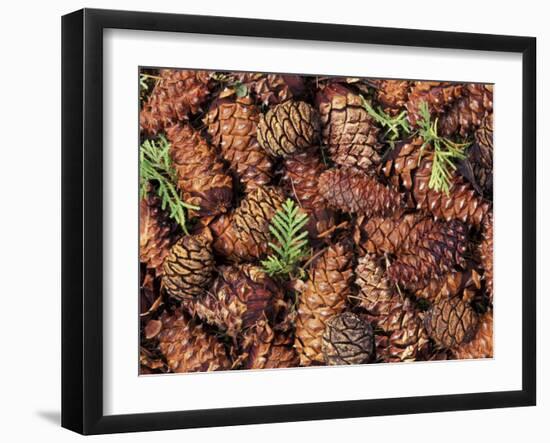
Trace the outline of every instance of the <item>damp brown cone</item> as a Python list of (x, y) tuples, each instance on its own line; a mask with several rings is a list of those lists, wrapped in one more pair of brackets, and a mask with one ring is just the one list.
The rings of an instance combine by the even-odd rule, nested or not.
[(443, 116), (439, 120), (438, 129), (441, 134), (445, 136), (451, 135), (457, 133), (464, 137), (470, 134), (476, 129), (480, 127), (483, 119), (488, 113), (492, 113), (493, 107), (493, 85), (477, 84), (470, 83), (465, 85), (463, 97), (459, 98)]
[(491, 311), (484, 314), (480, 319), (478, 329), (473, 339), (469, 342), (456, 347), (453, 351), (455, 358), (460, 359), (470, 359), (493, 358), (493, 313)]
[(371, 325), (365, 320), (350, 312), (344, 312), (333, 317), (327, 321), (326, 327), (323, 335), (322, 346), (323, 353), (326, 364), (331, 365), (351, 365), (368, 363), (374, 357), (374, 334)]
[(322, 172), (326, 170), (326, 166), (321, 159), (317, 150), (308, 150), (308, 151), (295, 154), (286, 158), (284, 162), (284, 174), (282, 183), (287, 194), (293, 197), (309, 216), (308, 222), (306, 226), (310, 240), (317, 240), (319, 235), (327, 231), (335, 225), (335, 215), (333, 210), (326, 207), (326, 202), (319, 190), (319, 178)]
[(180, 233), (177, 223), (169, 217), (169, 213), (162, 209), (160, 199), (153, 191), (149, 191), (147, 195), (140, 200), (140, 235), (139, 239), (140, 247), (140, 262), (144, 263), (148, 268), (154, 270), (155, 274), (159, 276), (163, 273), (163, 263), (171, 248)]
[(211, 282), (213, 274), (214, 261), (211, 244), (211, 235), (207, 228), (203, 231), (193, 235), (185, 235), (176, 243), (172, 247), (169, 254), (164, 261), (164, 273), (162, 281), (163, 286), (169, 295), (178, 299), (184, 300), (202, 295)]
[(378, 141), (379, 129), (364, 107), (360, 96), (352, 91), (349, 87), (336, 83), (330, 83), (317, 92), (316, 103), (321, 118), (323, 143), (327, 146), (330, 156), (335, 163), (344, 166), (352, 166), (369, 171), (380, 162), (380, 151), (381, 147)]
[(350, 168), (342, 167), (327, 170), (319, 177), (319, 188), (322, 195), (331, 207), (350, 213), (356, 213), (363, 214), (368, 217), (378, 215), (388, 215), (396, 211), (401, 205), (401, 197), (397, 191), (391, 187), (386, 186), (380, 183), (375, 179), (356, 169)]
[(242, 183), (249, 189), (269, 183), (272, 177), (272, 162), (267, 154), (258, 143), (256, 136), (260, 115), (259, 111), (250, 96), (245, 97), (227, 97), (214, 101), (203, 120), (206, 125), (213, 144), (220, 149), (223, 158), (227, 161)]
[(381, 106), (383, 111), (387, 114), (394, 117), (401, 113), (403, 111), (408, 98), (409, 93), (411, 86), (411, 82), (402, 80), (379, 80), (374, 83), (376, 87), (375, 92), (375, 98)]
[(159, 74), (160, 78), (140, 111), (140, 129), (147, 135), (153, 136), (165, 128), (181, 121), (188, 120), (190, 115), (199, 112), (210, 93), (210, 73), (205, 71), (162, 69)]
[(316, 111), (308, 104), (304, 102), (290, 100), (273, 107), (265, 114), (261, 115), (257, 133), (258, 141), (267, 153), (274, 157), (284, 157), (311, 147), (317, 143), (319, 130), (319, 119)]
[(231, 176), (225, 172), (225, 167), (214, 151), (200, 134), (188, 124), (178, 124), (167, 129), (166, 135), (170, 143), (170, 154), (177, 176), (178, 186), (182, 194), (182, 198), (185, 202), (199, 207), (199, 210), (189, 210), (189, 216), (214, 216), (227, 211), (231, 204), (233, 193), (233, 184)]
[(477, 185), (479, 186), (483, 194), (488, 197), (492, 197), (493, 185), (493, 114), (489, 113), (483, 120), (480, 128), (476, 130), (475, 135), (476, 143), (470, 148), (468, 158), (472, 167), (473, 175)]
[(219, 219), (212, 223), (211, 227), (215, 239), (213, 245), (215, 251), (219, 254), (225, 256), (234, 261), (253, 261), (262, 257), (268, 252), (268, 243), (271, 239), (269, 231), (269, 224), (272, 218), (281, 207), (284, 200), (284, 193), (280, 188), (268, 187), (257, 187), (248, 194), (241, 202), (239, 206), (232, 214), (222, 215)]
[(166, 312), (163, 313), (159, 320), (152, 320), (149, 328), (150, 334), (145, 338), (158, 340), (158, 346), (166, 361), (171, 372), (178, 373), (226, 370), (231, 368), (231, 362), (228, 357), (224, 345), (213, 336), (208, 334), (201, 325), (197, 324), (190, 320), (182, 313), (178, 311), (171, 315)]
[(476, 333), (479, 321), (478, 315), (473, 309), (468, 302), (459, 297), (443, 298), (432, 305), (425, 318), (425, 325), (429, 335), (439, 347), (450, 349), (457, 347), (472, 340)]
[(309, 278), (303, 290), (299, 295), (299, 303), (296, 321), (296, 341), (295, 345), (300, 358), (300, 365), (305, 366), (323, 363), (324, 359), (322, 351), (322, 336), (325, 331), (327, 320), (344, 311), (346, 300), (351, 293), (353, 251), (349, 242), (341, 242), (328, 247), (318, 259), (309, 273)]
[(184, 304), (188, 311), (207, 323), (215, 326), (229, 336), (235, 338), (244, 329), (251, 327), (262, 318), (266, 318), (274, 324), (278, 319), (286, 317), (287, 304), (284, 300), (284, 293), (281, 287), (270, 278), (260, 267), (249, 264), (237, 266), (224, 266), (220, 267), (218, 276), (210, 290), (201, 297), (185, 301)]
[(408, 100), (405, 106), (408, 112), (408, 120), (413, 127), (417, 126), (418, 121), (422, 119), (420, 111), (423, 102), (427, 103), (430, 114), (437, 116), (442, 114), (448, 110), (464, 93), (462, 85), (445, 82), (418, 81), (413, 83), (408, 96)]
[(493, 223), (492, 212), (484, 224), (482, 231), (482, 239), (479, 247), (481, 262), (481, 264), (484, 270), (484, 277), (486, 292), (491, 304), (493, 300)]
[(304, 83), (302, 77), (297, 75), (283, 74), (244, 73), (239, 73), (235, 75), (235, 79), (239, 81), (248, 88), (262, 105), (277, 105), (302, 94), (304, 90)]
[(376, 348), (377, 356), (380, 360), (388, 362), (397, 361), (405, 361), (423, 359), (429, 349), (429, 340), (418, 311), (410, 301), (400, 295), (385, 275), (385, 271), (377, 258), (373, 255), (365, 255), (359, 259), (355, 272), (356, 276), (355, 282), (360, 290), (358, 295), (359, 305), (365, 312), (368, 320), (381, 332), (377, 337)]
[(433, 279), (425, 286), (416, 290), (415, 295), (420, 298), (426, 299), (433, 304), (446, 299), (457, 296), (465, 300), (473, 300), (481, 292), (481, 277), (475, 269), (468, 269), (464, 271), (452, 271), (441, 277)]
[(292, 334), (288, 332), (275, 331), (266, 320), (260, 320), (251, 328), (245, 333), (241, 346), (243, 354), (243, 359), (242, 367), (245, 369), (262, 369), (285, 368), (295, 367), (299, 365), (299, 358), (294, 347), (294, 338)]

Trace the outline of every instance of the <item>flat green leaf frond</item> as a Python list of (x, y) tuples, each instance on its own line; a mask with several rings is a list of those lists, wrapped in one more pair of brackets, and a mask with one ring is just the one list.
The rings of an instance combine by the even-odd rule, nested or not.
[(170, 217), (180, 224), (185, 233), (187, 233), (186, 216), (187, 209), (200, 210), (198, 206), (187, 203), (182, 200), (176, 186), (176, 173), (173, 167), (169, 153), (170, 144), (162, 134), (157, 140), (145, 140), (140, 147), (140, 195), (143, 199), (147, 194), (150, 182), (156, 182), (156, 193), (160, 197), (162, 209), (168, 209)]
[(269, 243), (272, 253), (266, 260), (262, 261), (262, 265), (265, 271), (270, 275), (288, 275), (292, 274), (296, 271), (300, 274), (298, 267), (300, 261), (306, 256), (308, 243), (307, 234), (303, 229), (308, 221), (308, 217), (292, 199), (287, 199), (283, 204), (281, 209), (274, 215), (269, 226), (269, 231), (277, 242)]

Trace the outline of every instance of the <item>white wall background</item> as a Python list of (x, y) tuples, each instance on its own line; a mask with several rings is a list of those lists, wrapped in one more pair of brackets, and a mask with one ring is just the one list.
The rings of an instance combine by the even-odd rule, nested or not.
[[(543, 114), (543, 102), (550, 103), (550, 93), (542, 85), (543, 73), (549, 73), (550, 35), (544, 3), (531, 0), (495, 3), (464, 0), (455, 2), (394, 0), (389, 2), (342, 1), (338, 2), (282, 0), (273, 2), (225, 0), (174, 2), (163, 0), (64, 1), (34, 2), (19, 0), (4, 3), (2, 10), (0, 74), (0, 126), (2, 130), (0, 172), (2, 194), (0, 260), (0, 276), (2, 348), (0, 366), (0, 434), (5, 442), (34, 441), (79, 441), (83, 438), (59, 427), (60, 395), (60, 15), (82, 7), (127, 9), (384, 26), (537, 36), (538, 40), (538, 150), (542, 154), (544, 121), (550, 119), (550, 110)], [(550, 263), (549, 236), (539, 229), (539, 264), (538, 407), (359, 419), (122, 435), (98, 437), (93, 441), (174, 442), (198, 440), (205, 442), (279, 441), (301, 439), (332, 442), (350, 439), (362, 441), (452, 442), (475, 441), (545, 441), (550, 433), (544, 419), (550, 416), (550, 385), (545, 378), (550, 367), (548, 346), (550, 331), (544, 312), (550, 305), (543, 295), (550, 290), (550, 284), (541, 276)], [(549, 155), (539, 156), (539, 227), (550, 222), (548, 204), (543, 208), (541, 195), (550, 196), (549, 180), (542, 177), (543, 168), (550, 172)]]

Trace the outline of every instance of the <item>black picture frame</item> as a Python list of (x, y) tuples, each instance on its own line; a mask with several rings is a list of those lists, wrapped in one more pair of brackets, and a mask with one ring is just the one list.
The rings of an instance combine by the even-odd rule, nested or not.
[[(83, 434), (94, 434), (325, 419), (525, 406), (536, 405), (536, 75), (536, 38), (400, 29), (203, 16), (84, 9), (62, 17), (62, 426)], [(281, 405), (107, 416), (103, 413), (102, 273), (103, 259), (103, 157), (102, 138), (103, 30), (108, 28), (310, 40), (508, 52), (521, 54), (523, 66), (523, 168), (522, 347), (522, 390), (513, 391)]]

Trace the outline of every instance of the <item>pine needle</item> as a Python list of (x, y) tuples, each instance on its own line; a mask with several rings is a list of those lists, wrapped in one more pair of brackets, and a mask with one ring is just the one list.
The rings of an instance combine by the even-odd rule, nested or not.
[(363, 106), (369, 115), (379, 124), (386, 129), (382, 136), (385, 139), (392, 142), (410, 134), (411, 130), (407, 118), (407, 112), (403, 111), (395, 117), (392, 117), (387, 114), (380, 108), (376, 111), (367, 100), (361, 95), (361, 99)]
[(169, 153), (170, 144), (162, 134), (157, 141), (151, 140), (147, 140), (141, 145), (140, 152), (140, 197), (145, 198), (149, 189), (149, 182), (153, 181), (157, 183), (156, 192), (161, 199), (161, 206), (163, 210), (169, 209), (169, 216), (180, 224), (184, 232), (188, 234), (187, 227), (186, 213), (188, 209), (198, 210), (201, 209), (197, 206), (186, 203), (181, 200), (178, 190), (174, 184), (177, 180), (176, 173), (172, 165)]
[(433, 148), (433, 158), (431, 174), (428, 186), (429, 188), (439, 192), (444, 191), (448, 196), (454, 172), (457, 167), (454, 161), (466, 158), (465, 150), (471, 143), (457, 143), (437, 134), (438, 120), (437, 118), (432, 122), (427, 102), (421, 102), (420, 107), (421, 119), (418, 120), (419, 128), (419, 133), (423, 139), (423, 143), (419, 160), (421, 160), (425, 149), (430, 144)]
[(281, 210), (277, 211), (270, 223), (269, 230), (277, 243), (268, 243), (273, 253), (261, 262), (264, 269), (270, 276), (279, 275), (283, 275), (292, 276), (297, 270), (300, 276), (305, 272), (297, 265), (307, 256), (308, 246), (307, 231), (303, 230), (308, 221), (308, 217), (294, 201), (289, 198), (284, 203)]

